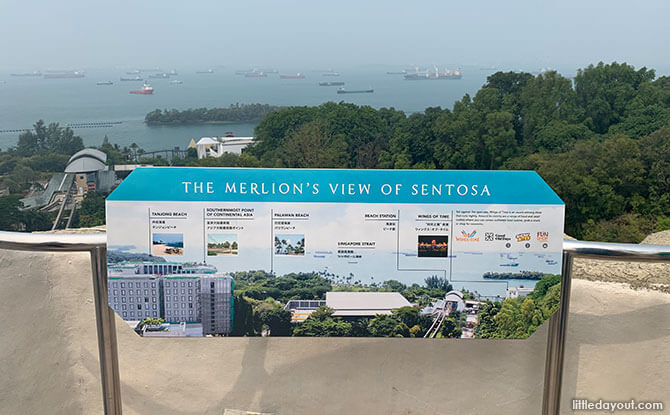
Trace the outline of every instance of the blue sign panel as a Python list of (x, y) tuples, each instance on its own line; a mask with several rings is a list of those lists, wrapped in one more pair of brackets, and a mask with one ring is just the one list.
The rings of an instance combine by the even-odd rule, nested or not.
[[(144, 336), (271, 335), (332, 335), (445, 338), (502, 337), (528, 337), (549, 314), (560, 281), (564, 204), (534, 171), (467, 171), (192, 168), (141, 168), (134, 171), (107, 199), (109, 304)], [(491, 316), (502, 311), (502, 305), (534, 314), (532, 325), (526, 318), (510, 334), (507, 327), (494, 327), (496, 319), (479, 320), (481, 313)]]

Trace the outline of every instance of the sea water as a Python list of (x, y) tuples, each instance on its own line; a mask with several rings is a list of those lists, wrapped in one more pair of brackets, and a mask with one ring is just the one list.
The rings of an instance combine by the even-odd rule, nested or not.
[[(385, 74), (400, 68), (380, 65), (347, 69), (333, 68), (340, 73), (339, 77), (324, 76), (321, 72), (297, 69), (280, 71), (281, 74), (305, 73), (305, 79), (280, 79), (278, 74), (267, 74), (267, 78), (248, 78), (235, 74), (236, 67), (216, 68), (213, 73), (203, 74), (177, 68), (178, 75), (165, 79), (147, 79), (154, 89), (154, 95), (135, 95), (128, 92), (142, 87), (142, 81), (121, 82), (119, 77), (135, 77), (126, 73), (130, 68), (87, 69), (85, 78), (67, 79), (45, 79), (41, 77), (13, 77), (6, 73), (0, 73), (0, 131), (9, 130), (30, 129), (37, 120), (42, 119), (46, 122), (58, 122), (62, 125), (81, 123), (116, 123), (94, 128), (77, 127), (74, 132), (82, 137), (86, 146), (100, 146), (105, 135), (114, 143), (125, 146), (135, 143), (147, 151), (171, 149), (177, 146), (185, 148), (191, 139), (197, 140), (204, 136), (221, 136), (230, 130), (237, 136), (252, 136), (256, 123), (238, 123), (170, 126), (147, 126), (144, 122), (145, 114), (156, 109), (175, 109), (226, 107), (236, 103), (245, 104), (257, 103), (284, 106), (312, 106), (331, 101), (338, 102), (342, 101), (376, 108), (393, 107), (406, 113), (421, 112), (430, 107), (450, 108), (467, 93), (474, 95), (494, 70), (483, 71), (476, 67), (462, 67), (463, 76), (462, 80), (407, 81), (400, 75)], [(336, 94), (337, 87), (324, 87), (317, 84), (326, 81), (341, 81), (348, 90), (374, 88), (373, 94)], [(19, 132), (0, 132), (0, 150), (16, 145)], [(113, 81), (114, 85), (95, 85), (101, 81)], [(170, 84), (173, 79), (182, 80), (183, 84)], [(138, 76), (148, 77), (148, 72)], [(173, 68), (162, 68), (167, 72)]]

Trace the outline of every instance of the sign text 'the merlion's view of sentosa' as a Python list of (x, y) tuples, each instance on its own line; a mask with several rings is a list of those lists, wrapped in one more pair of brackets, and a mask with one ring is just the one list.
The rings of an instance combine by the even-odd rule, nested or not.
[(107, 198), (108, 272), (108, 304), (142, 336), (351, 336), (449, 338), (527, 338), (559, 307), (564, 204), (534, 171), (453, 171), (333, 170), (204, 168), (138, 168)]

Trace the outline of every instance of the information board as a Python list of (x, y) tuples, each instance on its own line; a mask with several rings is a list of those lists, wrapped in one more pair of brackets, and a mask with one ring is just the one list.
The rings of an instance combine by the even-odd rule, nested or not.
[[(534, 171), (445, 171), (254, 169), (219, 168), (137, 168), (107, 199), (109, 305), (143, 336), (226, 336), (230, 335), (371, 336), (443, 338), (501, 337), (522, 338), (531, 334), (557, 306), (561, 267), (564, 213), (564, 203)], [(517, 321), (504, 325), (495, 316), (508, 311)]]

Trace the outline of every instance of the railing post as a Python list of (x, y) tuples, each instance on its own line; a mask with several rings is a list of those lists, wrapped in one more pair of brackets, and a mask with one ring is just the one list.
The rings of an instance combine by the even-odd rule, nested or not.
[(564, 251), (563, 256), (560, 305), (559, 310), (549, 319), (549, 325), (545, 367), (544, 387), (542, 409), (542, 415), (559, 415), (564, 362), (565, 346), (569, 308), (573, 255), (569, 252)]
[(121, 396), (115, 321), (115, 314), (108, 304), (106, 249), (105, 245), (90, 249), (91, 258), (97, 331), (104, 410), (105, 415), (122, 415), (122, 403)]

